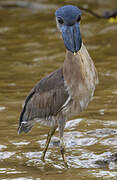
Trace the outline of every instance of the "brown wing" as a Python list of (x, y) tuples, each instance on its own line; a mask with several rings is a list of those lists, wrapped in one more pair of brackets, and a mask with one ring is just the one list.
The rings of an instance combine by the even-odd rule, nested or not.
[(47, 118), (47, 117), (56, 115), (59, 110), (66, 101), (68, 97), (68, 93), (65, 88), (64, 83), (63, 73), (61, 68), (40, 81), (32, 90), (26, 99), (24, 107), (21, 114), (19, 122), (19, 126), (20, 126), (22, 122), (27, 122), (34, 119), (35, 118)]

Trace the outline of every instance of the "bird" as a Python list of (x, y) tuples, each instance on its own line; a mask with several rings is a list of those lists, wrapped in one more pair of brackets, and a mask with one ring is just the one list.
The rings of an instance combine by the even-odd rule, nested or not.
[(57, 9), (55, 13), (57, 28), (60, 32), (62, 36), (66, 50), (65, 59), (61, 67), (39, 81), (32, 89), (29, 93), (25, 100), (24, 106), (20, 115), (19, 121), (18, 134), (22, 132), (26, 133), (30, 131), (35, 123), (39, 122), (40, 124), (48, 126), (50, 128), (48, 134), (44, 149), (42, 155), (42, 159), (44, 162), (45, 157), (51, 138), (54, 134), (58, 127), (59, 132), (60, 144), (60, 150), (64, 164), (67, 168), (68, 165), (65, 154), (64, 134), (64, 130), (66, 122), (72, 117), (77, 115), (84, 110), (92, 99), (93, 94), (97, 84), (98, 84), (98, 74), (92, 59), (89, 54), (83, 42), (80, 30), (80, 22), (82, 13), (80, 9), (76, 6), (72, 5), (65, 5)]

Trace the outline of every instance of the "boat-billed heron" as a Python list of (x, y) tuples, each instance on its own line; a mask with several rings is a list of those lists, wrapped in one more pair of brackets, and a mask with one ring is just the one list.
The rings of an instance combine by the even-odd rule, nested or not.
[(62, 34), (62, 36), (66, 49), (65, 61), (61, 67), (57, 70), (46, 77), (39, 81), (36, 85), (30, 92), (25, 101), (23, 109), (20, 116), (18, 132), (19, 134), (23, 131), (26, 133), (31, 130), (32, 126), (37, 122), (44, 125), (49, 126), (50, 128), (44, 150), (42, 156), (43, 161), (47, 150), (52, 136), (57, 128), (59, 129), (60, 141), (60, 149), (62, 156), (64, 162), (67, 167), (68, 165), (65, 156), (65, 150), (63, 138), (63, 135), (66, 121), (73, 117), (71, 116), (77, 115), (86, 108), (94, 93), (95, 87), (98, 81), (98, 78), (95, 66), (87, 50), (82, 41), (80, 30), (80, 26), (81, 12), (79, 8), (75, 6), (70, 5), (66, 5), (56, 10), (55, 15), (56, 17), (57, 27)]

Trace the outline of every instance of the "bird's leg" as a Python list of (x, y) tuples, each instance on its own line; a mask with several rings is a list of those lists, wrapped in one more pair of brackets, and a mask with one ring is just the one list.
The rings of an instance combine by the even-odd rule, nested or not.
[(43, 149), (42, 159), (44, 162), (45, 155), (49, 145), (51, 138), (52, 137), (54, 133), (57, 128), (57, 126), (52, 127), (50, 130), (49, 130), (46, 142), (44, 150)]
[(65, 155), (65, 147), (64, 142), (63, 135), (65, 124), (65, 119), (61, 119), (63, 120), (60, 120), (58, 124), (59, 128), (60, 138), (60, 150), (64, 163), (67, 168), (68, 168), (68, 166)]
[(68, 168), (67, 159), (66, 161), (65, 152), (65, 147), (63, 137), (61, 137), (60, 140), (60, 149), (63, 160), (66, 167)]

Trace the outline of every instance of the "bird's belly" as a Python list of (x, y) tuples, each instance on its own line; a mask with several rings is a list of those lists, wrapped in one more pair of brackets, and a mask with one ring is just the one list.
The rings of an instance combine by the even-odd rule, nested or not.
[(81, 97), (83, 98), (79, 97), (81, 98), (77, 97), (77, 98), (75, 97), (69, 101), (69, 103), (64, 107), (62, 111), (63, 113), (66, 117), (66, 119), (72, 118), (72, 117), (77, 115), (85, 109), (87, 108), (88, 104), (91, 100), (93, 95), (93, 92), (92, 92), (87, 96), (85, 95)]
[(57, 125), (57, 117), (55, 116), (48, 116), (50, 117), (40, 118), (36, 118), (34, 119), (35, 123), (37, 122), (38, 123), (45, 126), (52, 127)]

